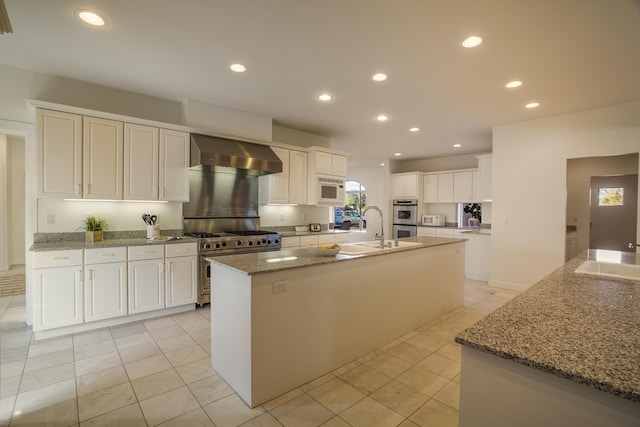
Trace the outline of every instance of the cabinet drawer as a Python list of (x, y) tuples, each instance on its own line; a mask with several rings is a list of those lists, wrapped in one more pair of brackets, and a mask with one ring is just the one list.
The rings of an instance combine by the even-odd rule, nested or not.
[(83, 249), (77, 249), (75, 250), (48, 251), (36, 252), (34, 260), (35, 264), (35, 268), (41, 268), (60, 267), (67, 266), (82, 265), (83, 261)]
[(164, 245), (148, 245), (144, 246), (132, 246), (128, 247), (128, 260), (144, 260), (151, 259), (164, 258)]
[(283, 237), (281, 243), (281, 247), (282, 249), (289, 248), (296, 248), (300, 247), (300, 237)]
[(437, 229), (436, 232), (436, 236), (441, 237), (448, 237), (453, 238), (454, 236), (454, 230), (452, 229)]
[(318, 236), (301, 236), (300, 241), (300, 245), (301, 247), (314, 246), (318, 245)]
[(334, 241), (337, 243), (345, 243), (350, 241), (349, 237), (349, 233), (336, 233), (334, 237)]
[(166, 257), (174, 257), (193, 256), (197, 255), (197, 243), (192, 243), (170, 244), (166, 245)]
[(86, 249), (84, 255), (84, 260), (85, 264), (111, 263), (114, 262), (124, 262), (127, 258), (127, 254), (126, 247), (115, 247), (109, 248)]
[(335, 241), (334, 235), (332, 234), (323, 234), (318, 236), (318, 243), (321, 244), (334, 243)]

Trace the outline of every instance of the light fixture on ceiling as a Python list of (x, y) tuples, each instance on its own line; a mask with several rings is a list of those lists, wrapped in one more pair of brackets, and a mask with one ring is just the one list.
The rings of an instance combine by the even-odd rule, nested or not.
[(457, 143), (452, 146), (455, 148), (460, 148), (462, 145), (458, 143)]
[(515, 88), (519, 87), (523, 84), (522, 81), (514, 80), (515, 81), (511, 81), (506, 84), (505, 85), (506, 88)]
[(395, 155), (394, 156), (398, 157), (402, 155), (402, 153), (398, 152), (393, 154)]
[(411, 132), (418, 132), (420, 129), (417, 127), (413, 127), (408, 130)]
[(477, 46), (481, 44), (482, 42), (482, 38), (478, 36), (471, 36), (461, 41), (461, 45), (466, 48), (472, 48)]
[(331, 101), (333, 98), (330, 94), (326, 93), (323, 93), (317, 97), (318, 99), (319, 100), (325, 102)]
[(535, 102), (530, 102), (525, 105), (525, 108), (530, 109), (537, 108), (540, 104), (541, 103)]
[(244, 65), (237, 63), (233, 64), (230, 67), (231, 70), (237, 73), (241, 73), (246, 71), (246, 67)]
[(380, 163), (380, 166), (383, 167), (385, 166), (385, 163)]
[(76, 10), (75, 15), (84, 22), (90, 25), (97, 27), (105, 27), (108, 25), (108, 21), (102, 16), (94, 12), (87, 10)]
[(387, 75), (383, 73), (378, 73), (374, 75), (373, 74), (372, 78), (374, 81), (379, 82), (385, 81), (387, 79)]
[(13, 31), (5, 5), (3, 0), (0, 0), (0, 34), (9, 33), (13, 33)]
[(382, 114), (378, 116), (377, 116), (376, 120), (381, 121), (379, 122), (384, 122), (388, 120), (389, 118), (389, 117), (383, 114)]

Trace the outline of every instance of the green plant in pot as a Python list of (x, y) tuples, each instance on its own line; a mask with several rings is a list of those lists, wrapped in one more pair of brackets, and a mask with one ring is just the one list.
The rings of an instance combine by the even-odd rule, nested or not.
[(101, 218), (97, 218), (93, 216), (90, 216), (85, 219), (84, 223), (84, 227), (86, 232), (86, 241), (90, 242), (103, 241), (103, 230), (107, 228), (106, 220)]

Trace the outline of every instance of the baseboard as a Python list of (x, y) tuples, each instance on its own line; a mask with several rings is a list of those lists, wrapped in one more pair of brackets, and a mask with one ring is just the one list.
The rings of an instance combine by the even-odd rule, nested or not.
[(523, 291), (527, 290), (530, 286), (521, 284), (507, 282), (492, 280), (490, 280), (488, 284), (492, 287), (521, 291)]

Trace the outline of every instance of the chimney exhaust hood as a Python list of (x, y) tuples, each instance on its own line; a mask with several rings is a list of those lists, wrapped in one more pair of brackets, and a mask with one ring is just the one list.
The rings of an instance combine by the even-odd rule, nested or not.
[(209, 167), (215, 170), (223, 171), (227, 168), (242, 169), (247, 171), (247, 175), (253, 175), (257, 176), (282, 172), (282, 162), (269, 146), (242, 141), (197, 134), (191, 134), (191, 158), (190, 163), (191, 167)]

